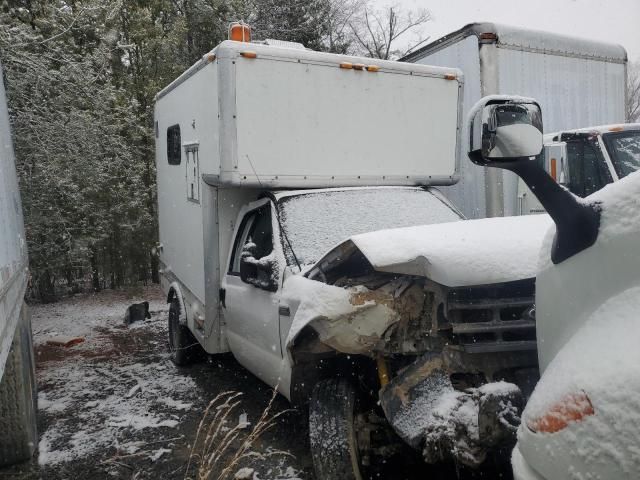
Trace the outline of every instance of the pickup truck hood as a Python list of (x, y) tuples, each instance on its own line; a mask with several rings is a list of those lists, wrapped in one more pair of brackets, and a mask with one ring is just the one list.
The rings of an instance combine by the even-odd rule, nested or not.
[(546, 231), (554, 224), (547, 214), (539, 215), (471, 220), (377, 231), (353, 236), (329, 252), (309, 271), (308, 276), (314, 278), (317, 271), (325, 271), (345, 260), (354, 249), (360, 252), (369, 262), (376, 271), (425, 277), (437, 283), (450, 287), (493, 284), (535, 277), (537, 272), (539, 253)]

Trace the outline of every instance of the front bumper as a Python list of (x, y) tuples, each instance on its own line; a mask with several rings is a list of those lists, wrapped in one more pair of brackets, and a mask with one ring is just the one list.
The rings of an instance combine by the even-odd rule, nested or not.
[(547, 480), (540, 475), (527, 463), (520, 450), (517, 443), (512, 454), (511, 463), (512, 461), (513, 474), (514, 480)]

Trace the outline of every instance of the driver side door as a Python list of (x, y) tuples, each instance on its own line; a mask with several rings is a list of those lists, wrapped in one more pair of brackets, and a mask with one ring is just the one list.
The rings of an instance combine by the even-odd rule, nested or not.
[(224, 291), (224, 300), (222, 308), (226, 326), (227, 337), (231, 351), (241, 364), (269, 385), (276, 386), (280, 373), (282, 355), (280, 343), (278, 306), (280, 294), (282, 273), (277, 261), (280, 245), (272, 204), (267, 198), (249, 205), (240, 212), (228, 264), (222, 283)]

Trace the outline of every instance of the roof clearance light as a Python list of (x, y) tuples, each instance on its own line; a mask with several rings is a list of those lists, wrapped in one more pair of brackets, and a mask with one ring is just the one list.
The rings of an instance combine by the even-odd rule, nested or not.
[(479, 39), (485, 41), (495, 41), (497, 40), (497, 36), (495, 33), (491, 32), (480, 33)]
[(447, 80), (456, 80), (457, 78), (458, 77), (454, 74), (445, 74), (444, 77)]
[(353, 68), (353, 64), (349, 62), (343, 62), (339, 65), (341, 69), (351, 69)]
[(624, 127), (620, 126), (615, 126), (617, 127), (612, 127), (608, 130), (611, 132), (619, 132), (624, 130)]
[(357, 63), (353, 65), (353, 69), (356, 70), (360, 71), (364, 70), (365, 66), (364, 64)]
[(245, 58), (250, 58), (252, 59), (257, 57), (257, 56), (256, 52), (252, 51), (242, 51), (244, 52), (240, 52), (240, 55)]
[(366, 65), (366, 70), (370, 72), (378, 72), (380, 69), (380, 67), (376, 65), (368, 65), (367, 67)]
[(583, 420), (587, 417), (595, 414), (593, 406), (586, 393), (582, 392), (568, 395), (558, 402), (550, 407), (545, 414), (538, 418), (532, 419), (526, 422), (530, 430), (537, 433), (555, 433), (564, 429), (572, 423), (579, 422)]
[(251, 42), (251, 27), (243, 22), (235, 22), (230, 25), (229, 28), (228, 36), (230, 40), (242, 42)]
[(209, 54), (207, 57), (207, 61), (211, 63), (212, 62), (216, 59), (216, 55), (214, 54)]

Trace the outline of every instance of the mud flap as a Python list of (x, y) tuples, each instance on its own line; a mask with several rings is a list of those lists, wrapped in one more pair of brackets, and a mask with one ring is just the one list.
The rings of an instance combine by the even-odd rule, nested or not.
[(515, 436), (523, 405), (522, 394), (516, 385), (504, 382), (489, 383), (479, 388), (458, 391), (452, 385), (449, 373), (443, 363), (441, 356), (425, 356), (404, 370), (380, 391), (381, 405), (389, 422), (400, 437), (415, 449), (422, 449), (424, 459), (428, 464), (452, 459), (471, 467), (476, 467), (483, 463), (489, 451), (497, 447), (515, 445)]

